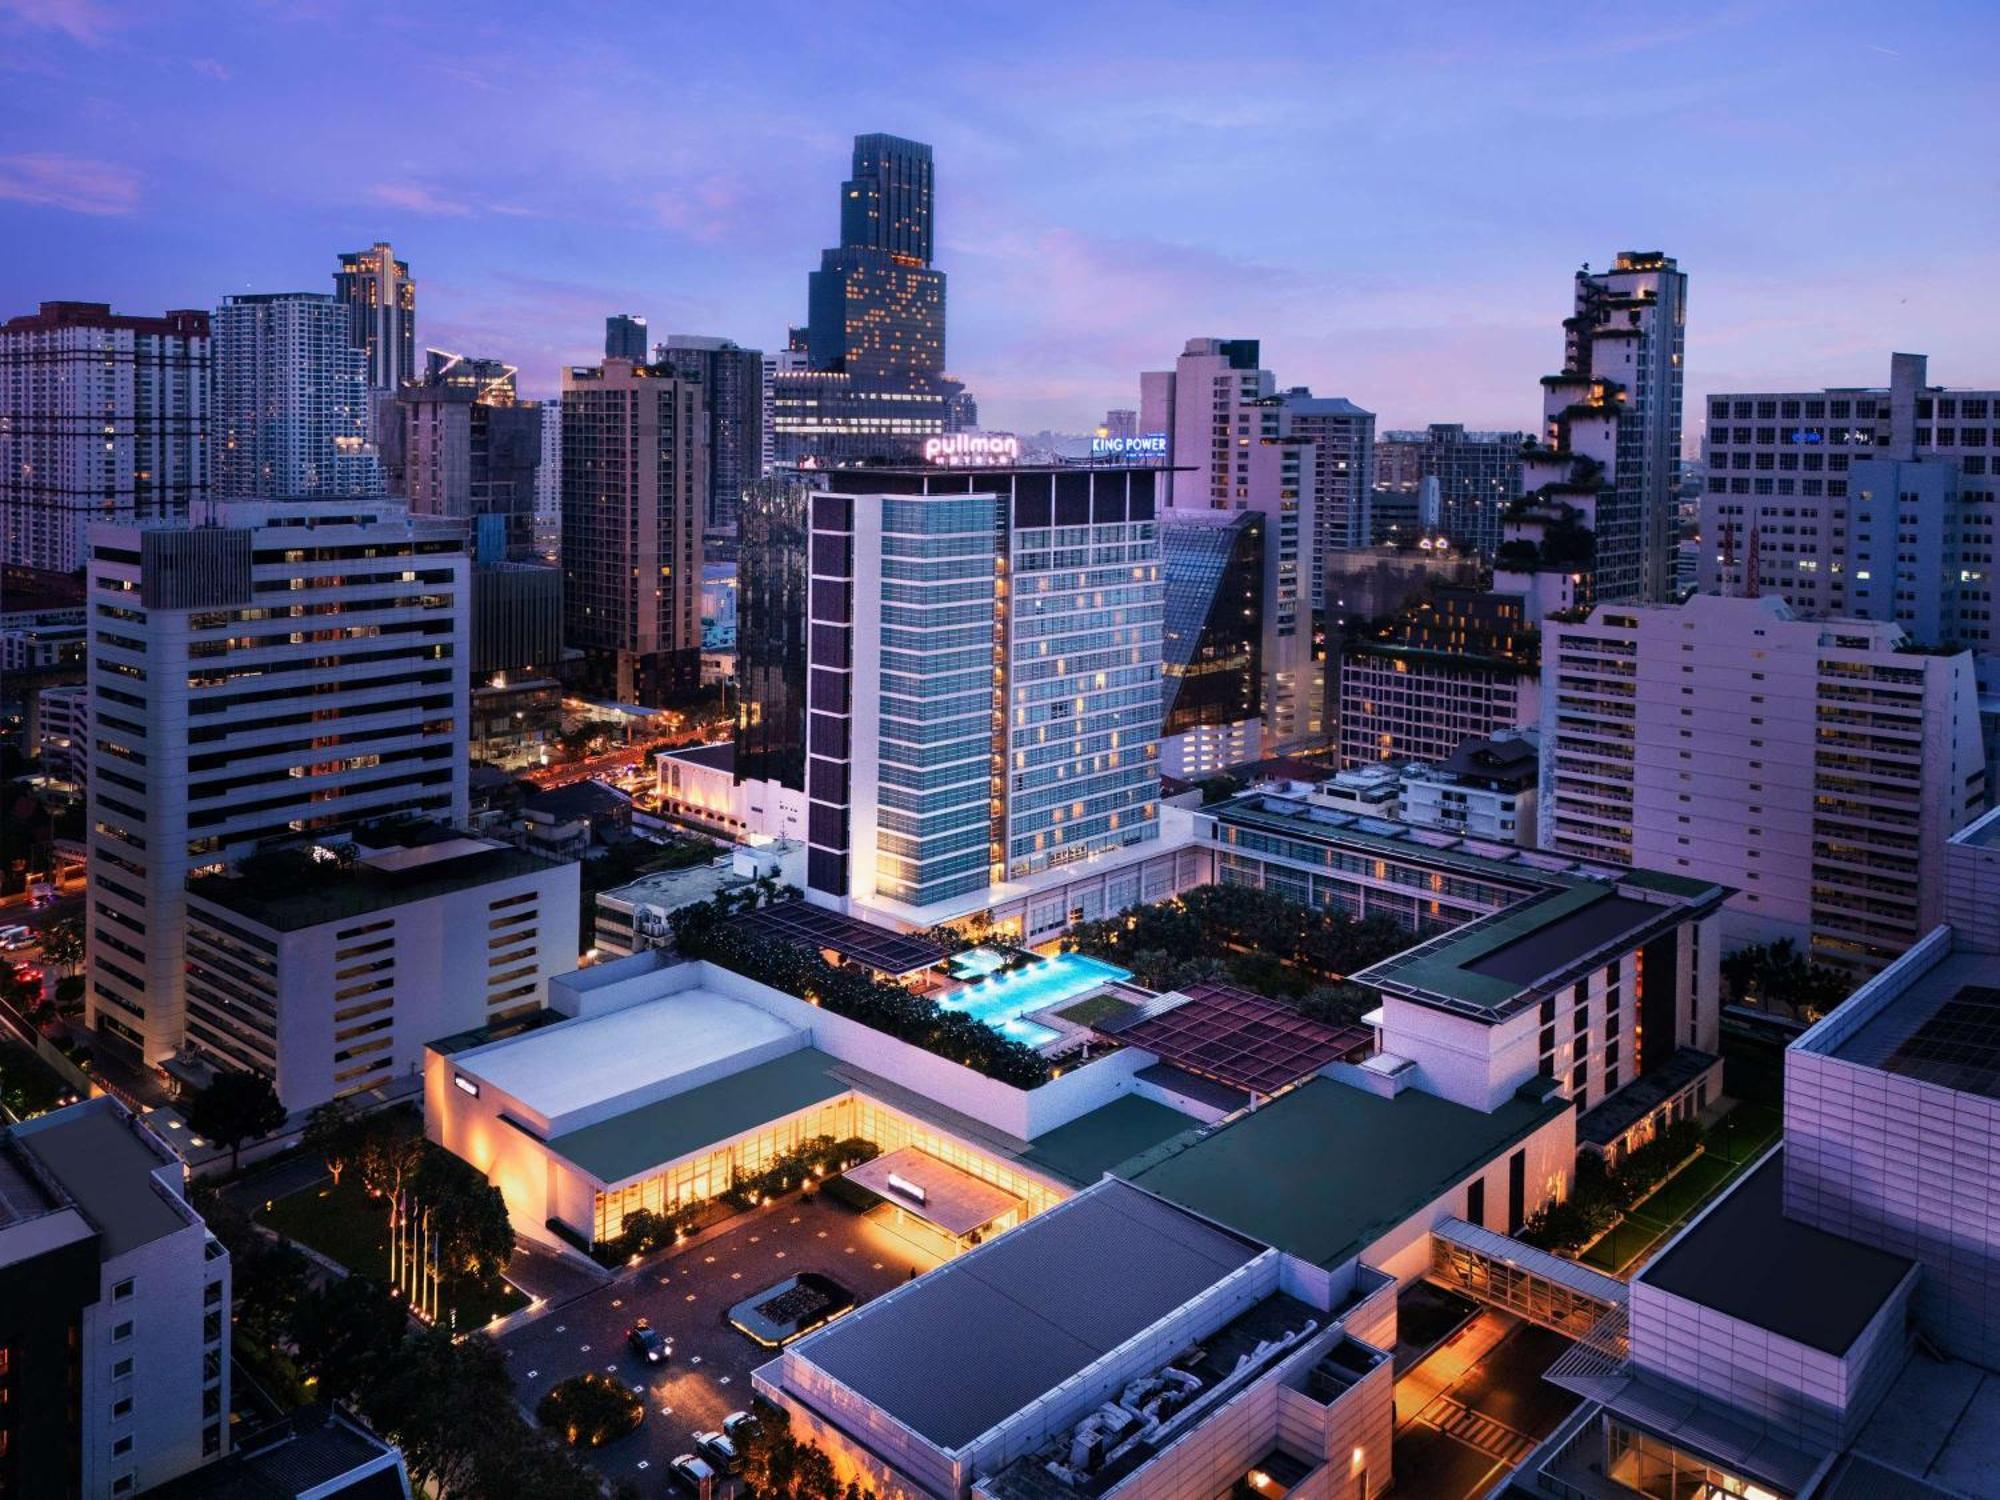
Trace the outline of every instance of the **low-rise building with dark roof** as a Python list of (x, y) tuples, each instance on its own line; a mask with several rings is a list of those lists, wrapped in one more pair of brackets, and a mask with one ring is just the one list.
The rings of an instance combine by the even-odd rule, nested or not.
[(409, 1500), (412, 1492), (401, 1452), (349, 1418), (324, 1406), (308, 1406), (239, 1441), (235, 1451), (224, 1459), (145, 1493), (143, 1500)]

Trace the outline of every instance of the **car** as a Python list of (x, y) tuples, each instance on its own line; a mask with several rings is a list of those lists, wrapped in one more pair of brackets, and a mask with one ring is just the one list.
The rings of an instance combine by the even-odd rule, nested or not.
[(32, 945), (36, 938), (27, 926), (15, 924), (0, 927), (0, 949), (11, 951)]
[(626, 1341), (631, 1350), (648, 1364), (663, 1364), (669, 1362), (672, 1356), (673, 1348), (671, 1340), (652, 1327), (648, 1319), (642, 1317), (627, 1330)]
[(668, 1465), (669, 1476), (675, 1485), (691, 1494), (700, 1495), (706, 1490), (712, 1493), (717, 1479), (716, 1472), (707, 1461), (692, 1454), (681, 1454), (671, 1460)]
[(697, 1453), (722, 1474), (735, 1474), (741, 1469), (742, 1459), (736, 1445), (730, 1437), (719, 1431), (694, 1432), (692, 1439)]
[(740, 1410), (729, 1413), (722, 1421), (721, 1428), (740, 1452), (748, 1440), (761, 1430), (760, 1419), (750, 1412)]

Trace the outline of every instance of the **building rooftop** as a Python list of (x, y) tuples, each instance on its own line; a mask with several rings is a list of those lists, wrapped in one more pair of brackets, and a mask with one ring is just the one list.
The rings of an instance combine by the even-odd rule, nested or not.
[(713, 1071), (741, 1053), (798, 1038), (801, 1034), (759, 1007), (699, 989), (686, 989), (592, 1017), (574, 1019), (454, 1055), (456, 1070), (500, 1089), (558, 1129), (561, 1119), (580, 1110)]
[(1783, 1213), (1782, 1150), (1775, 1151), (1687, 1229), (1636, 1277), (1635, 1281), (1829, 1354), (1842, 1355), (1917, 1264), (1909, 1259), (1791, 1219)]
[(607, 1185), (638, 1175), (789, 1114), (848, 1093), (852, 1085), (828, 1071), (834, 1060), (812, 1048), (802, 1048), (554, 1137), (549, 1142), (550, 1150)]
[[(1925, 965), (1926, 954), (1915, 949), (1898, 960), (1895, 975), (1901, 986), (1843, 1033), (1837, 1029), (1811, 1034), (1798, 1044), (1810, 1050), (1824, 1050), (1845, 1061), (1954, 1091), (2000, 1100), (2000, 956), (1940, 946), (1939, 954)], [(1872, 992), (1888, 978), (1887, 972), (1868, 987)], [(1867, 1006), (1866, 990), (1851, 998)]]
[(1110, 1182), (1066, 1201), (795, 1344), (789, 1354), (811, 1363), (939, 1449), (953, 1454), (1259, 1256), (1263, 1247), (1192, 1217), (1122, 1183)]
[(560, 822), (618, 814), (630, 808), (629, 801), (611, 788), (596, 780), (585, 780), (556, 787), (533, 791), (523, 801), (524, 812)]
[(1200, 1126), (1194, 1118), (1141, 1096), (1127, 1094), (1035, 1139), (1021, 1159), (1029, 1166), (1083, 1188), (1126, 1162)]
[(1214, 1221), (1234, 1227), (1314, 1264), (1334, 1269), (1364, 1251), (1370, 1243), (1571, 1106), (1566, 1100), (1515, 1097), (1488, 1114), (1413, 1089), (1388, 1097), (1331, 1078), (1310, 1081), (1204, 1135), (1170, 1143), (1122, 1171), (1134, 1184)]
[(154, 1177), (162, 1167), (181, 1168), (178, 1159), (144, 1133), (144, 1128), (110, 1098), (97, 1098), (35, 1118), (12, 1128), (16, 1140), (100, 1231), (103, 1257), (108, 1260), (196, 1223), (193, 1213)]
[(395, 1449), (322, 1406), (303, 1407), (273, 1426), (239, 1439), (232, 1454), (145, 1492), (148, 1500), (348, 1500), (403, 1500), (405, 1492)]
[(316, 857), (303, 850), (277, 850), (250, 857), (239, 865), (237, 873), (204, 876), (190, 882), (188, 894), (277, 931), (293, 931), (396, 907), (551, 868), (552, 862), (505, 844), (466, 835), (367, 852), (351, 865)]
[(926, 937), (885, 927), (800, 900), (791, 900), (764, 906), (729, 919), (727, 924), (754, 936), (807, 949), (832, 951), (838, 958), (854, 961), (885, 975), (899, 976), (931, 968), (948, 956), (943, 946)]
[(719, 770), (733, 770), (735, 762), (735, 746), (733, 741), (726, 740), (708, 744), (696, 745), (663, 752), (661, 758), (670, 758)]
[(1153, 1052), (1165, 1062), (1245, 1090), (1270, 1095), (1333, 1062), (1370, 1047), (1373, 1033), (1361, 1027), (1335, 1027), (1304, 1018), (1297, 1009), (1227, 983), (1205, 982), (1187, 988), (1185, 1002), (1165, 1010), (1150, 1011), (1115, 1031), (1121, 1042)]
[(1680, 1047), (1660, 1066), (1631, 1080), (1580, 1116), (1577, 1123), (1578, 1144), (1605, 1146), (1618, 1139), (1653, 1111), (1703, 1075), (1719, 1061), (1718, 1056), (1689, 1047)]

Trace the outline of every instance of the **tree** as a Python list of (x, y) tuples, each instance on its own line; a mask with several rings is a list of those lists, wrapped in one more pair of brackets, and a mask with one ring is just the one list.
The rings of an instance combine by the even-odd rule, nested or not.
[(557, 1433), (572, 1447), (600, 1447), (634, 1431), (643, 1417), (643, 1403), (626, 1385), (601, 1372), (591, 1371), (558, 1382), (543, 1397), (536, 1410), (538, 1422)]
[(390, 1227), (399, 1225), (400, 1197), (422, 1159), (425, 1140), (406, 1114), (395, 1110), (374, 1112), (361, 1117), (357, 1124), (350, 1162), (368, 1192), (388, 1200)]
[(44, 961), (72, 973), (85, 957), (85, 944), (82, 924), (80, 918), (70, 917), (50, 924), (41, 931), (41, 950)]
[(336, 1098), (316, 1107), (309, 1115), (301, 1137), (301, 1146), (306, 1152), (321, 1156), (336, 1188), (342, 1175), (361, 1145), (360, 1116), (348, 1099)]
[(457, 1342), (448, 1330), (434, 1327), (409, 1338), (362, 1393), (362, 1407), (372, 1426), (402, 1447), (413, 1479), (434, 1485), (443, 1495), (479, 1495), (476, 1476), (495, 1452), (508, 1450), (521, 1439), (522, 1426), (503, 1356), (491, 1340), (476, 1334)]
[(351, 1399), (374, 1382), (399, 1353), (409, 1329), (406, 1309), (385, 1286), (364, 1276), (350, 1276), (333, 1280), (297, 1300), (290, 1324), (301, 1364), (318, 1379), (322, 1400)]
[(283, 1126), (288, 1116), (268, 1077), (252, 1071), (229, 1071), (218, 1074), (213, 1081), (190, 1097), (184, 1111), (190, 1131), (230, 1148), (232, 1172), (239, 1164), (242, 1143), (271, 1134)]
[(843, 1487), (828, 1455), (815, 1445), (798, 1441), (792, 1434), (786, 1414), (759, 1402), (758, 1425), (744, 1444), (742, 1476), (744, 1500), (773, 1500), (783, 1496), (793, 1500), (875, 1500), (874, 1493), (851, 1483)]
[(504, 1197), (484, 1176), (461, 1159), (427, 1140), (408, 1187), (438, 1244), (438, 1256), (449, 1295), (453, 1286), (490, 1284), (503, 1271), (514, 1250), (514, 1237)]
[(290, 1332), (299, 1303), (310, 1291), (310, 1261), (293, 1245), (254, 1236), (241, 1250), (231, 1249), (231, 1278), (239, 1332), (251, 1343), (260, 1348), (274, 1347)]

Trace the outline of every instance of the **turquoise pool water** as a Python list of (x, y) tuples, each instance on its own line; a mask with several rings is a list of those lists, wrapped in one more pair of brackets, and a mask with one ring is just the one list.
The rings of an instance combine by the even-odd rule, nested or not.
[(964, 1012), (1006, 1036), (1034, 1048), (1056, 1039), (1056, 1031), (1023, 1018), (1025, 1014), (1052, 1006), (1085, 993), (1111, 981), (1130, 979), (1129, 971), (1082, 954), (1069, 953), (1046, 958), (1013, 972), (992, 975), (938, 999), (941, 1008)]

